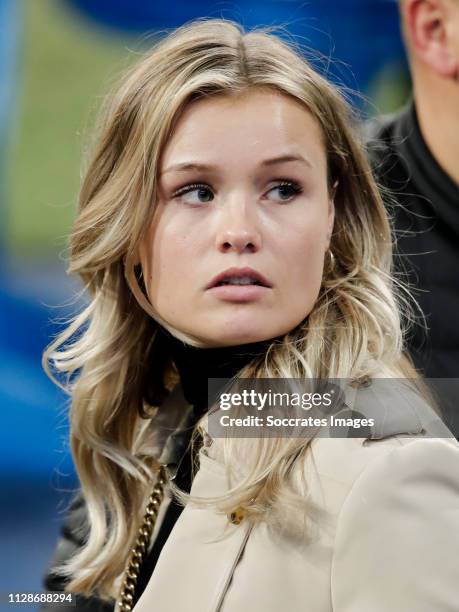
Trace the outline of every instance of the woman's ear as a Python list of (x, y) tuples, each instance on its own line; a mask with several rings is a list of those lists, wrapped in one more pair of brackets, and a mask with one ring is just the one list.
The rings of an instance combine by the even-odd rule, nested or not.
[(133, 265), (136, 266), (141, 265), (142, 250), (143, 246), (141, 241), (134, 249), (132, 257)]
[(336, 192), (338, 185), (338, 181), (336, 181), (332, 189), (332, 193), (329, 199), (328, 206), (328, 212), (327, 235), (327, 248), (329, 247), (334, 226), (335, 212), (335, 207), (334, 200)]
[(407, 0), (403, 8), (404, 12), (404, 18), (409, 37), (409, 41), (413, 54), (440, 76), (448, 78), (456, 78), (459, 63), (455, 53), (455, 47), (452, 43), (451, 21), (447, 6), (443, 0)]

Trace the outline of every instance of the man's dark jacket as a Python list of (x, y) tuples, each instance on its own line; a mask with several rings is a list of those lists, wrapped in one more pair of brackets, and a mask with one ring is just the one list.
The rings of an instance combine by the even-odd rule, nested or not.
[(416, 324), (409, 339), (409, 349), (418, 368), (428, 377), (459, 377), (459, 328), (456, 323), (459, 316), (459, 188), (434, 159), (421, 134), (414, 105), (410, 105), (399, 114), (370, 122), (365, 128), (370, 158), (376, 175), (382, 185), (390, 190), (394, 202), (387, 201), (388, 210), (393, 215), (396, 243), (394, 248), (396, 268), (410, 284), (414, 294), (425, 316), (428, 329), (426, 333), (420, 324)]

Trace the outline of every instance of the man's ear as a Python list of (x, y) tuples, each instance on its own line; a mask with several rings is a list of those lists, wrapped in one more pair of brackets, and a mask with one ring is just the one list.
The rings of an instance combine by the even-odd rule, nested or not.
[(402, 8), (404, 15), (405, 25), (408, 35), (412, 53), (439, 75), (446, 78), (455, 78), (458, 70), (458, 59), (455, 55), (454, 47), (451, 43), (448, 16), (448, 8), (443, 0), (405, 0)]

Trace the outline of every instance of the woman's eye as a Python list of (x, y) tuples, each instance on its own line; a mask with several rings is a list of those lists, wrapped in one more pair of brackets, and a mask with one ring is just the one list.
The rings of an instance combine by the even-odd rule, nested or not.
[(291, 181), (283, 181), (275, 187), (269, 190), (268, 193), (278, 191), (280, 195), (280, 199), (276, 201), (287, 202), (297, 195), (303, 191), (299, 184)]
[[(194, 204), (204, 203), (213, 199), (213, 194), (209, 186), (205, 184), (191, 184), (181, 188), (175, 192), (172, 197), (174, 198), (179, 197), (187, 202), (185, 203)], [(184, 198), (185, 195), (189, 197)]]

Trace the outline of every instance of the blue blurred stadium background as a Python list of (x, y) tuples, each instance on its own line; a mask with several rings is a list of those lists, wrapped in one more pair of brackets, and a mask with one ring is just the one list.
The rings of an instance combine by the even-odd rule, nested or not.
[(1, 504), (1, 592), (42, 591), (41, 576), (52, 553), (65, 505), (77, 482), (67, 446), (67, 397), (50, 383), (41, 368), (41, 352), (59, 328), (59, 321), (79, 307), (74, 297), (80, 286), (65, 275), (66, 241), (75, 211), (79, 183), (80, 161), (100, 99), (119, 73), (155, 36), (156, 30), (176, 27), (195, 17), (210, 16), (237, 20), (246, 26), (282, 24), (301, 42), (320, 52), (328, 61), (320, 63), (332, 79), (365, 94), (370, 101), (365, 110), (370, 113), (391, 111), (403, 103), (409, 91), (406, 63), (400, 38), (396, 2), (389, 0), (312, 0), (305, 2), (274, 0), (240, 0), (236, 2), (183, 1), (163, 3), (145, 0), (0, 0), (0, 224), (0, 405), (2, 409), (2, 442), (0, 454)]

